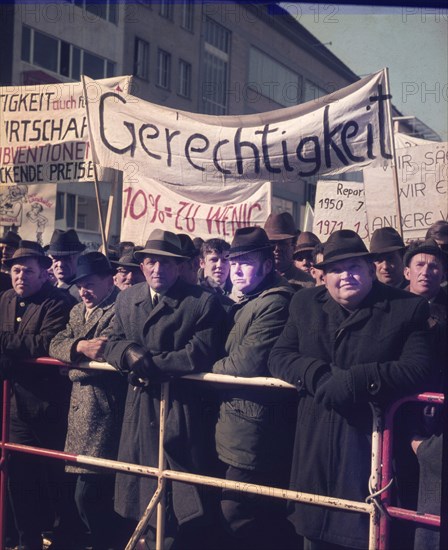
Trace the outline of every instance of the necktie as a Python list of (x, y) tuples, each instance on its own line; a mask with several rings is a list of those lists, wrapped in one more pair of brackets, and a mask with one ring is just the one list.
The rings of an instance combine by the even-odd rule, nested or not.
[(156, 292), (153, 297), (153, 308), (155, 308), (159, 302), (159, 296)]

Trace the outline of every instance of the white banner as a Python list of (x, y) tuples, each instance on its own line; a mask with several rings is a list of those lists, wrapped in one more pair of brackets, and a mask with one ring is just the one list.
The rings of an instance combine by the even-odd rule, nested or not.
[(160, 183), (154, 180), (151, 184), (149, 193), (147, 187), (138, 183), (125, 183), (123, 187), (123, 213), (121, 235), (121, 240), (133, 242), (138, 245), (144, 245), (151, 231), (155, 228), (162, 228), (177, 233), (185, 233), (192, 237), (201, 237), (205, 240), (215, 237), (221, 238), (230, 242), (233, 238), (235, 231), (240, 227), (255, 225), (263, 226), (271, 210), (271, 183), (267, 182), (261, 184), (252, 192), (251, 196), (239, 202), (228, 201), (224, 203), (216, 204), (195, 201), (187, 199), (165, 187)]
[(34, 184), (36, 185), (21, 185), (4, 187), (0, 192), (0, 226), (15, 226), (22, 239), (27, 240), (35, 241), (43, 246), (49, 242), (55, 226), (56, 190), (56, 185)]
[[(66, 183), (84, 181), (93, 181), (94, 177), (90, 144), (88, 138), (84, 93), (80, 82), (26, 86), (18, 86), (0, 87), (0, 186), (21, 184), (52, 183)], [(89, 97), (93, 98), (99, 83), (107, 89), (117, 92), (129, 89), (130, 77), (115, 77), (90, 83)], [(112, 181), (111, 173), (101, 174), (101, 179)]]
[[(429, 227), (437, 220), (448, 220), (448, 143), (430, 142), (426, 145), (418, 145), (397, 149), (397, 165), (403, 236), (405, 242), (415, 239), (424, 238)], [(382, 168), (364, 170), (364, 185), (366, 197), (367, 212), (370, 234), (376, 229), (387, 226), (391, 226), (398, 229), (394, 190), (393, 175), (390, 163), (386, 163)]]
[(335, 231), (343, 229), (350, 229), (358, 233), (368, 248), (370, 240), (365, 204), (364, 187), (362, 183), (342, 181), (321, 181), (317, 184), (314, 214), (313, 232), (319, 237), (322, 242), (325, 242), (331, 234)]
[[(214, 204), (237, 199), (241, 190), (264, 181), (297, 181), (298, 177), (312, 176), (318, 174), (335, 174), (386, 161), (391, 157), (390, 139), (387, 122), (387, 111), (390, 107), (390, 99), (385, 93), (386, 72), (383, 70), (332, 94), (301, 105), (260, 114), (237, 116), (208, 116), (170, 109), (101, 87), (101, 93), (91, 98), (88, 92), (89, 122), (95, 157), (101, 166), (124, 170), (131, 162), (135, 167), (135, 175), (143, 187), (150, 177), (175, 190), (188, 199)], [(91, 80), (86, 78), (86, 83), (90, 86)]]

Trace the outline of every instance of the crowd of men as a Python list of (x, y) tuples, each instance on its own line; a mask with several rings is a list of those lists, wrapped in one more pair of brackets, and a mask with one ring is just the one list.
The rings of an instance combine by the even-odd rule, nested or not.
[[(166, 495), (165, 548), (182, 549), (332, 550), (368, 547), (368, 515), (233, 490), (242, 486), (270, 486), (364, 502), (369, 488), (372, 408), (383, 407), (400, 397), (423, 391), (443, 391), (447, 350), (446, 333), (448, 221), (435, 222), (424, 239), (406, 245), (395, 229), (386, 226), (372, 233), (369, 251), (358, 235), (350, 230), (335, 231), (324, 244), (311, 232), (298, 232), (290, 213), (271, 214), (263, 227), (238, 228), (231, 243), (218, 238), (205, 240), (154, 228), (143, 247), (122, 241), (110, 258), (98, 251), (86, 252), (75, 230), (55, 230), (48, 246), (24, 240), (11, 230), (1, 238), (0, 375), (11, 383), (10, 442), (68, 452), (73, 458), (65, 463), (14, 452), (8, 459), (8, 545), (24, 550), (41, 550), (44, 532), (50, 531), (51, 550), (123, 548), (158, 487), (156, 478), (106, 470), (75, 457), (86, 456), (148, 466), (158, 465), (160, 388), (163, 381), (171, 381), (163, 450), (169, 469), (224, 478), (230, 482), (220, 489), (169, 480)], [(414, 408), (398, 442), (397, 455), (404, 456), (396, 479), (420, 467), (420, 486), (414, 495), (399, 483), (398, 498), (423, 512), (439, 515), (443, 440), (441, 414), (434, 406)], [(209, 372), (242, 377), (275, 377), (290, 383), (298, 391), (241, 385), (213, 386), (177, 378), (189, 373)], [(420, 527), (409, 535), (417, 550), (437, 547), (438, 530)], [(152, 517), (141, 547), (155, 549), (156, 523)], [(68, 370), (28, 360), (48, 355), (72, 366)], [(117, 371), (86, 369), (78, 364), (91, 360), (110, 363)]]

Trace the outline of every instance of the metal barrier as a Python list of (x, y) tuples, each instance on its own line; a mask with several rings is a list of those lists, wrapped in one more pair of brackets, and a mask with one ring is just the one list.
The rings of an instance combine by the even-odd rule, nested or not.
[[(403, 517), (398, 514), (415, 514), (412, 518), (425, 523), (430, 523), (441, 519), (434, 516), (425, 517), (414, 512), (396, 509), (388, 506), (391, 473), (390, 466), (390, 454), (393, 414), (401, 403), (414, 399), (442, 403), (443, 396), (436, 394), (425, 394), (404, 399), (396, 403), (389, 409), (383, 434), (381, 411), (372, 406), (373, 416), (371, 466), (371, 475), (367, 491), (371, 492), (364, 502), (360, 502), (266, 486), (242, 485), (226, 479), (170, 470), (166, 469), (163, 445), (159, 444), (158, 467), (151, 467), (80, 455), (73, 455), (64, 452), (9, 443), (9, 411), (10, 397), (9, 384), (6, 380), (3, 385), (3, 417), (2, 422), (3, 432), (1, 444), (0, 473), (0, 537), (2, 550), (4, 545), (5, 524), (4, 520), (7, 471), (7, 457), (9, 452), (22, 452), (118, 471), (123, 471), (139, 475), (157, 477), (158, 486), (125, 549), (132, 550), (144, 532), (153, 513), (157, 509), (156, 545), (158, 550), (163, 548), (165, 511), (164, 504), (164, 496), (166, 480), (173, 480), (220, 488), (228, 488), (233, 490), (295, 501), (320, 506), (343, 509), (349, 512), (360, 512), (370, 515), (369, 532), (369, 550), (380, 549), (387, 550), (388, 518), (382, 510), (387, 509), (387, 513), (392, 517)], [(188, 375), (181, 378), (207, 383), (296, 389), (295, 387), (277, 379), (271, 378), (245, 378), (207, 373)], [(159, 442), (163, 442), (168, 399), (169, 381), (161, 385)], [(77, 364), (75, 368), (115, 371), (110, 365), (93, 361), (89, 363)], [(70, 368), (70, 366), (50, 358), (40, 358), (29, 362)]]
[(398, 507), (390, 506), (391, 494), (391, 487), (394, 479), (392, 475), (393, 428), (394, 416), (399, 407), (408, 402), (422, 402), (442, 405), (444, 402), (444, 397), (442, 393), (427, 393), (408, 396), (397, 401), (390, 405), (384, 414), (384, 428), (382, 438), (382, 461), (381, 484), (381, 502), (380, 506), (383, 511), (380, 521), (380, 533), (379, 550), (388, 550), (388, 546), (390, 530), (390, 520), (394, 518), (434, 526), (440, 528), (440, 516), (429, 514), (422, 514), (415, 511), (403, 509)]

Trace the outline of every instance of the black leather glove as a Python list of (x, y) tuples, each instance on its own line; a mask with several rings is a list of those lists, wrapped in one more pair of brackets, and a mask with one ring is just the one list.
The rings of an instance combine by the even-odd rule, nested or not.
[(333, 409), (341, 413), (345, 408), (353, 403), (353, 390), (352, 375), (351, 371), (333, 367), (330, 376), (326, 376), (323, 382), (319, 384), (315, 394), (315, 401), (317, 404), (321, 404), (328, 410)]
[(14, 370), (12, 358), (5, 354), (0, 355), (0, 380), (5, 380), (10, 378)]
[(128, 377), (128, 381), (131, 385), (138, 386), (146, 386), (154, 373), (155, 367), (150, 354), (143, 349), (142, 347), (135, 344), (133, 344), (127, 348), (125, 352), (125, 360), (130, 371)]

